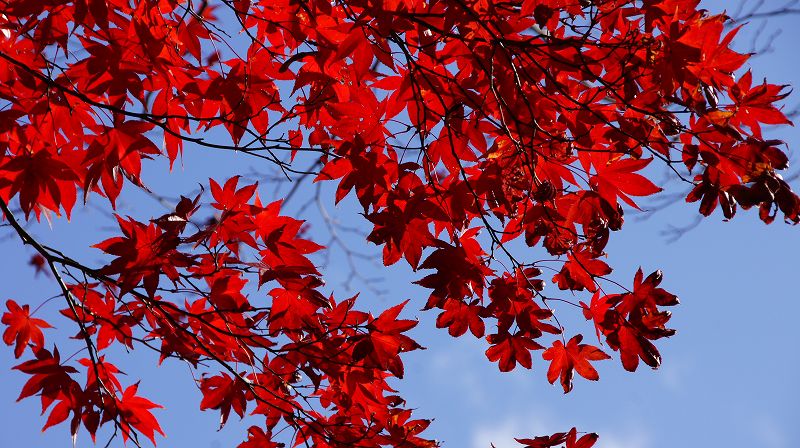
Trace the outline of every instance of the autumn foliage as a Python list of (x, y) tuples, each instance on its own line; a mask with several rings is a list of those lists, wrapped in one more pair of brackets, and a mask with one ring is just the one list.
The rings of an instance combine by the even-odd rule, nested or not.
[[(640, 213), (643, 199), (663, 191), (652, 173), (665, 166), (702, 214), (733, 218), (738, 209), (757, 209), (761, 220), (800, 223), (800, 199), (779, 174), (789, 163), (781, 141), (769, 139), (767, 126), (790, 124), (779, 106), (789, 89), (757, 79), (747, 66), (749, 56), (730, 49), (737, 30), (726, 27), (726, 17), (699, 10), (699, 0), (135, 0), (4, 0), (0, 8), (0, 201), (8, 231), (34, 250), (33, 267), (61, 289), (62, 322), (57, 333), (26, 304), (6, 301), (3, 340), (22, 362), (12, 367), (27, 377), (19, 398), (40, 397), (46, 428), (65, 422), (72, 434), (85, 430), (94, 438), (102, 427), (134, 444), (159, 441), (158, 398), (139, 396), (137, 379), (121, 376), (109, 348), (157, 351), (160, 362), (185, 361), (195, 369), (200, 410), (219, 412), (221, 426), (234, 414), (253, 423), (239, 448), (289, 446), (436, 446), (427, 420), (414, 414), (389, 383), (404, 376), (403, 354), (422, 347), (407, 334), (418, 322), (399, 316), (405, 308), (433, 310), (437, 326), (454, 335), (485, 339), (486, 357), (502, 371), (535, 367), (569, 393), (576, 376), (598, 381), (594, 363), (614, 357), (629, 371), (662, 363), (655, 341), (675, 334), (667, 325), (678, 298), (661, 287), (662, 273), (654, 268), (613, 277), (604, 252), (612, 233), (622, 229), (624, 213)], [(65, 217), (88, 202), (112, 210), (125, 189), (151, 191), (141, 176), (151, 159), (166, 159), (171, 167), (206, 151), (233, 151), (279, 168), (288, 177), (336, 184), (335, 202), (352, 194), (369, 229), (366, 240), (382, 248), (383, 264), (408, 263), (428, 293), (372, 314), (362, 305), (369, 297), (335, 297), (324, 286), (322, 269), (308, 258), (324, 248), (307, 237), (300, 220), (281, 213), (281, 204), (240, 178), (206, 180), (199, 195), (187, 194), (164, 216), (117, 216), (118, 234), (93, 245), (108, 263), (90, 265), (36, 239), (25, 222)], [(598, 436), (573, 430), (516, 440), (525, 447), (590, 448)], [(87, 348), (77, 359), (63, 360), (58, 340), (74, 335)], [(587, 320), (586, 328), (563, 328), (558, 313), (576, 313)]]

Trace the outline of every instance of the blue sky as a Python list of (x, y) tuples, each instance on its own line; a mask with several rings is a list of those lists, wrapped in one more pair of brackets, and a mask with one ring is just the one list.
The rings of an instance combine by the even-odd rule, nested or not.
[[(659, 344), (665, 362), (659, 370), (642, 369), (633, 375), (624, 371), (616, 360), (598, 364), (602, 380), (596, 384), (577, 378), (574, 391), (567, 395), (545, 381), (545, 361), (535, 362), (533, 371), (519, 370), (503, 375), (484, 358), (485, 343), (465, 336), (457, 340), (434, 328), (435, 314), (417, 311), (427, 294), (409, 282), (421, 277), (400, 264), (384, 270), (363, 262), (358, 269), (367, 277), (382, 277), (376, 287), (387, 291), (378, 295), (357, 282), (352, 285), (363, 292), (361, 301), (379, 309), (411, 297), (407, 315), (422, 320), (413, 336), (429, 349), (407, 355), (405, 381), (395, 384), (421, 417), (436, 417), (427, 434), (445, 442), (446, 447), (487, 448), (492, 441), (497, 448), (514, 446), (512, 438), (561, 431), (573, 426), (601, 433), (601, 448), (669, 448), (680, 446), (791, 448), (800, 446), (800, 387), (797, 383), (800, 353), (796, 346), (800, 308), (797, 291), (800, 245), (796, 229), (779, 222), (765, 227), (753, 213), (740, 212), (732, 222), (724, 222), (718, 213), (672, 243), (661, 233), (671, 225), (683, 226), (694, 222), (696, 206), (679, 203), (642, 220), (629, 211), (624, 231), (614, 237), (608, 251), (618, 279), (630, 279), (640, 264), (648, 272), (660, 267), (664, 272), (664, 286), (680, 296), (682, 304), (674, 309), (672, 324), (678, 335)], [(141, 392), (166, 406), (158, 415), (168, 436), (159, 446), (228, 447), (240, 442), (245, 433), (234, 417), (222, 431), (217, 431), (218, 414), (197, 412), (199, 396), (184, 365), (170, 364), (155, 369), (153, 356), (142, 352), (131, 358), (120, 352), (115, 359), (132, 381), (142, 377)], [(0, 446), (71, 446), (68, 430), (63, 424), (42, 434), (37, 399), (14, 403), (25, 377), (9, 369), (15, 362), (11, 349), (0, 349)], [(251, 158), (188, 149), (182, 166), (168, 177), (165, 169), (151, 169), (147, 181), (158, 191), (192, 192), (200, 179), (261, 169)], [(32, 253), (13, 240), (1, 239), (0, 299), (36, 304), (57, 293), (54, 282), (35, 277), (26, 263)], [(751, 60), (756, 80), (767, 74), (771, 82), (800, 85), (800, 67), (793, 43), (800, 41), (800, 28), (789, 19), (771, 20), (769, 28), (783, 30), (774, 43), (775, 52)], [(99, 229), (80, 225), (86, 219), (108, 219), (90, 209), (76, 213), (72, 224), (62, 220), (34, 226), (35, 235), (91, 262), (98, 254), (86, 249), (87, 243), (100, 241), (114, 224), (109, 218)], [(340, 297), (345, 295), (344, 280), (349, 270), (335, 251), (324, 273)], [(152, 201), (134, 193), (125, 197), (119, 212), (133, 214), (133, 207), (156, 215), (164, 213)], [(782, 138), (795, 148), (800, 147), (800, 130), (793, 128), (767, 134), (772, 138)], [(346, 236), (349, 246), (370, 254), (378, 252), (357, 236)], [(328, 211), (343, 219), (352, 219), (353, 204), (345, 203)], [(64, 336), (67, 322), (53, 318), (52, 323), (63, 328), (48, 334)], [(39, 311), (43, 317), (54, 316), (58, 307), (53, 303)], [(286, 211), (296, 211), (308, 198), (297, 197)], [(748, 49), (750, 40), (746, 32), (740, 35), (741, 49)], [(725, 1), (705, 2), (710, 10), (720, 10)], [(83, 432), (76, 443), (80, 447), (92, 445)], [(307, 218), (313, 222), (320, 212), (310, 206)], [(262, 194), (269, 196), (272, 185), (262, 182)], [(800, 102), (795, 94), (788, 102), (790, 107)]]

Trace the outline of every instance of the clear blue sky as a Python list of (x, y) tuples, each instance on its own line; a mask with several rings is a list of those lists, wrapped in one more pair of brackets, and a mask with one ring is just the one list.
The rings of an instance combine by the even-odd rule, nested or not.
[[(670, 225), (681, 226), (693, 223), (696, 207), (678, 203), (642, 221), (629, 212), (624, 231), (615, 236), (608, 251), (619, 279), (630, 279), (640, 263), (646, 270), (663, 269), (666, 287), (680, 296), (682, 304), (674, 309), (673, 326), (679, 334), (659, 344), (665, 362), (660, 370), (626, 373), (617, 361), (600, 363), (601, 382), (595, 384), (577, 378), (574, 392), (566, 395), (546, 382), (544, 361), (535, 362), (533, 371), (519, 370), (503, 375), (484, 358), (485, 343), (466, 337), (454, 339), (433, 327), (434, 313), (422, 313), (410, 306), (407, 315), (422, 319), (413, 336), (429, 349), (406, 357), (407, 379), (396, 385), (421, 417), (437, 418), (426, 434), (444, 441), (446, 447), (514, 446), (512, 437), (549, 433), (575, 427), (601, 433), (600, 448), (746, 447), (793, 448), (800, 446), (800, 387), (797, 382), (800, 356), (797, 346), (799, 305), (796, 282), (800, 274), (798, 229), (778, 223), (766, 227), (751, 213), (742, 213), (726, 224), (718, 213), (671, 244), (661, 232)], [(115, 359), (132, 381), (142, 377), (141, 393), (167, 406), (158, 415), (168, 436), (159, 446), (234, 447), (246, 434), (234, 416), (224, 430), (217, 432), (218, 413), (197, 411), (199, 399), (186, 367), (175, 363), (156, 370), (153, 357), (142, 352), (131, 358), (121, 353)], [(72, 444), (64, 424), (42, 434), (37, 399), (14, 403), (25, 376), (9, 370), (16, 362), (10, 349), (0, 347), (0, 446), (67, 447)], [(146, 174), (156, 191), (192, 192), (198, 179), (260, 169), (254, 159), (188, 149), (182, 166), (171, 176), (156, 168)], [(32, 253), (13, 240), (0, 239), (0, 299), (13, 298), (22, 303), (36, 304), (57, 293), (55, 284), (45, 279), (34, 280), (32, 270), (24, 265)], [(768, 75), (771, 82), (800, 85), (800, 67), (794, 44), (800, 41), (800, 27), (791, 20), (773, 20), (768, 30), (782, 29), (774, 44), (775, 52), (751, 60), (756, 79)], [(34, 227), (36, 235), (90, 261), (94, 255), (85, 249), (87, 242), (98, 242), (114, 224), (110, 219), (100, 231), (79, 224), (100, 215), (89, 210), (76, 213), (73, 226), (62, 220)], [(357, 282), (352, 286), (363, 291), (362, 298), (379, 308), (409, 298), (420, 308), (427, 293), (409, 284), (420, 276), (399, 265), (386, 270), (360, 264), (364, 276), (384, 278), (376, 286), (389, 292), (374, 295)], [(324, 271), (333, 289), (344, 295), (342, 282), (348, 271), (344, 263), (334, 263)], [(770, 130), (769, 137), (783, 139), (800, 149), (800, 130), (788, 129), (779, 133)], [(149, 200), (131, 193), (126, 202), (161, 215), (158, 206), (140, 207)], [(352, 204), (329, 209), (342, 219), (352, 219)], [(375, 253), (361, 238), (347, 236), (352, 247)], [(54, 303), (41, 309), (42, 317), (52, 316), (58, 310)], [(53, 319), (61, 336), (70, 329), (63, 320)], [(81, 432), (76, 446), (92, 446), (87, 434)], [(289, 212), (297, 210), (306, 199), (300, 196), (289, 205)], [(748, 49), (750, 40), (745, 32), (739, 40), (741, 49)], [(709, 9), (720, 10), (723, 1), (706, 2)], [(268, 182), (261, 190), (266, 197), (273, 192)], [(800, 103), (798, 95), (789, 98), (789, 107)], [(307, 219), (313, 220), (318, 211), (312, 206)], [(132, 212), (123, 202), (121, 213)]]

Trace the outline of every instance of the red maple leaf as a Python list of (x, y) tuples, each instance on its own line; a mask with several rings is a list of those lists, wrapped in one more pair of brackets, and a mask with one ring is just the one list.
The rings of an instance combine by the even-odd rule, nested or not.
[(70, 375), (78, 371), (70, 366), (62, 365), (57, 347), (51, 352), (43, 348), (38, 348), (35, 352), (36, 359), (29, 360), (13, 368), (31, 376), (22, 388), (18, 401), (37, 394), (41, 397), (42, 409), (42, 414), (54, 403), (55, 403), (42, 430), (66, 420), (71, 410), (75, 414), (72, 424), (72, 434), (76, 432), (81, 413), (80, 410), (82, 402), (83, 391), (78, 383)]
[(561, 432), (546, 436), (539, 436), (532, 438), (514, 438), (517, 442), (525, 446), (525, 448), (548, 448), (560, 445), (566, 442), (567, 436), (568, 434)]
[(487, 340), (492, 346), (487, 349), (485, 353), (488, 359), (493, 362), (498, 362), (499, 371), (506, 372), (513, 370), (518, 362), (523, 367), (530, 370), (532, 366), (531, 350), (539, 350), (544, 348), (532, 339), (523, 334), (517, 333), (513, 335), (506, 333), (500, 333), (487, 336)]
[(14, 351), (15, 357), (19, 358), (31, 342), (35, 350), (43, 347), (44, 343), (44, 336), (41, 328), (53, 328), (45, 320), (31, 317), (29, 305), (24, 305), (21, 307), (13, 300), (7, 300), (6, 305), (8, 311), (2, 315), (2, 323), (8, 326), (3, 334), (3, 341), (8, 345), (16, 344)]
[(542, 357), (551, 362), (547, 376), (548, 380), (552, 385), (559, 376), (560, 381), (565, 393), (569, 392), (573, 386), (574, 371), (586, 379), (594, 381), (599, 380), (599, 375), (589, 361), (597, 361), (611, 358), (595, 346), (581, 343), (583, 335), (576, 335), (569, 340), (566, 346), (559, 340), (555, 340), (552, 346), (543, 352)]
[(569, 432), (567, 436), (566, 444), (566, 448), (591, 448), (595, 444), (598, 439), (598, 435), (595, 433), (591, 433), (585, 434), (579, 438), (577, 438), (577, 432), (576, 428), (572, 428)]
[(752, 87), (752, 71), (747, 71), (730, 90), (730, 94), (734, 104), (725, 108), (733, 113), (730, 119), (730, 124), (742, 130), (742, 126), (748, 126), (756, 138), (761, 138), (761, 124), (771, 125), (792, 124), (774, 103), (782, 100), (790, 94), (782, 92), (788, 86), (769, 84), (765, 81), (761, 84)]
[(156, 404), (147, 399), (137, 395), (138, 389), (138, 382), (125, 389), (122, 396), (116, 403), (116, 407), (121, 417), (119, 421), (124, 441), (131, 437), (131, 430), (134, 429), (148, 438), (155, 445), (155, 432), (159, 432), (163, 437), (164, 433), (155, 417), (149, 410), (156, 408), (162, 408), (162, 406)]
[(678, 40), (683, 44), (699, 50), (697, 57), (688, 61), (687, 70), (694, 74), (699, 80), (708, 85), (720, 88), (732, 84), (733, 80), (732, 74), (742, 66), (748, 59), (750, 55), (737, 53), (730, 48), (731, 41), (742, 27), (737, 27), (722, 37), (722, 33), (725, 27), (726, 16), (718, 15), (704, 19), (700, 19)]
[(69, 217), (77, 198), (75, 182), (79, 179), (65, 157), (59, 157), (47, 149), (41, 149), (35, 152), (20, 154), (15, 157), (8, 158), (5, 164), (0, 165), (0, 188), (10, 187), (10, 196), (19, 193), (20, 206), (26, 215), (35, 210), (38, 217), (43, 208), (58, 214), (64, 209)]
[(45, 258), (40, 254), (34, 254), (29, 261), (29, 265), (35, 269), (35, 276), (37, 276), (41, 273), (48, 277), (49, 272), (47, 269), (47, 262)]
[(403, 377), (403, 365), (398, 356), (401, 352), (408, 352), (422, 347), (409, 337), (403, 334), (418, 324), (417, 320), (397, 319), (399, 314), (408, 302), (407, 300), (382, 312), (379, 317), (371, 321), (367, 326), (370, 331), (353, 349), (353, 360), (360, 360), (366, 357), (382, 368), (390, 371), (399, 378)]
[(483, 311), (483, 307), (476, 303), (468, 304), (460, 300), (452, 299), (448, 299), (445, 303), (443, 312), (437, 317), (436, 324), (438, 328), (447, 328), (450, 335), (454, 337), (458, 337), (464, 334), (469, 329), (475, 337), (481, 338), (484, 335), (485, 327), (483, 320), (480, 315)]
[(247, 385), (240, 380), (232, 378), (226, 372), (222, 374), (200, 380), (200, 389), (203, 396), (200, 406), (200, 410), (211, 409), (220, 409), (220, 429), (224, 426), (232, 409), (242, 418), (247, 407)]
[(592, 163), (596, 169), (596, 174), (590, 178), (590, 185), (609, 203), (615, 207), (618, 197), (632, 207), (640, 209), (629, 196), (649, 196), (662, 190), (643, 175), (636, 173), (648, 165), (653, 159), (640, 159), (630, 158), (612, 159), (610, 152), (597, 154), (593, 154)]
[(589, 250), (582, 250), (573, 252), (568, 254), (568, 259), (564, 264), (561, 271), (552, 278), (561, 290), (581, 290), (586, 289), (592, 292), (596, 291), (598, 287), (594, 279), (611, 273), (612, 269), (604, 262), (593, 257)]
[(256, 426), (251, 426), (248, 430), (248, 439), (236, 447), (239, 448), (284, 448), (284, 443), (277, 443), (272, 440), (272, 433), (268, 430), (266, 431), (260, 427)]
[(144, 224), (137, 221), (132, 218), (126, 219), (116, 216), (120, 229), (123, 233), (123, 237), (114, 237), (92, 246), (117, 257), (102, 269), (103, 273), (107, 275), (119, 275), (119, 284), (123, 295), (138, 286), (140, 282), (148, 294), (152, 297), (159, 283), (159, 278), (164, 275), (174, 282), (178, 280), (179, 275), (177, 269), (191, 265), (190, 258), (176, 250), (179, 243), (176, 235), (165, 232), (154, 223)]

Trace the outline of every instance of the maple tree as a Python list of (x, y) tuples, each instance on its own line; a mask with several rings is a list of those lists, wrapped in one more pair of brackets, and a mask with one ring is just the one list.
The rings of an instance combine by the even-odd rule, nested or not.
[[(639, 213), (641, 199), (660, 193), (651, 171), (661, 163), (690, 190), (685, 198), (706, 217), (718, 210), (728, 220), (740, 209), (757, 208), (760, 220), (800, 223), (800, 199), (779, 174), (789, 163), (781, 141), (767, 138), (765, 126), (791, 124), (780, 108), (788, 87), (759, 80), (746, 66), (749, 57), (730, 48), (738, 29), (726, 30), (727, 17), (700, 10), (698, 0), (268, 0), (93, 0), (55, 1), (3, 0), (0, 12), (0, 204), (8, 231), (36, 252), (28, 263), (60, 288), (61, 315), (85, 347), (78, 359), (61, 359), (59, 335), (27, 305), (7, 298), (2, 339), (22, 362), (12, 367), (28, 377), (19, 398), (40, 396), (46, 428), (65, 422), (73, 435), (85, 430), (94, 438), (102, 426), (137, 446), (162, 434), (153, 400), (139, 395), (137, 382), (123, 381), (111, 348), (154, 350), (161, 361), (185, 360), (196, 372), (200, 409), (218, 411), (223, 426), (232, 414), (256, 416), (240, 447), (309, 446), (436, 446), (425, 431), (431, 421), (417, 416), (390, 385), (404, 375), (403, 355), (422, 346), (407, 334), (418, 322), (399, 317), (409, 301), (372, 314), (363, 303), (369, 298), (333, 296), (324, 286), (322, 271), (310, 258), (324, 248), (306, 237), (303, 220), (281, 213), (282, 199), (272, 202), (239, 177), (206, 180), (201, 193), (185, 195), (163, 217), (117, 216), (118, 234), (92, 246), (107, 257), (105, 265), (88, 264), (34, 237), (26, 223), (70, 215), (80, 202), (114, 209), (125, 188), (152, 192), (142, 179), (150, 159), (165, 159), (171, 166), (206, 149), (241, 153), (278, 167), (289, 178), (336, 184), (335, 202), (353, 194), (371, 230), (365, 239), (381, 247), (385, 266), (403, 261), (420, 274), (417, 284), (431, 292), (413, 303), (437, 314), (436, 325), (456, 337), (468, 335), (486, 340), (486, 357), (502, 371), (547, 365), (547, 379), (570, 392), (575, 374), (597, 381), (594, 363), (615, 357), (626, 371), (662, 363), (655, 341), (675, 334), (667, 325), (678, 298), (661, 287), (662, 272), (638, 270), (631, 281), (613, 279), (604, 249), (628, 212)], [(572, 430), (516, 440), (525, 447), (590, 448), (599, 436)], [(586, 318), (588, 330), (563, 327), (557, 315), (572, 312)]]

